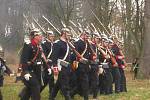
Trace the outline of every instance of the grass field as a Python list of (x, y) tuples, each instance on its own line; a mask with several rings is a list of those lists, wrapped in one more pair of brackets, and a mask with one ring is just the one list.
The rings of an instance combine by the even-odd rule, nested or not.
[[(150, 100), (150, 80), (132, 80), (131, 73), (128, 71), (126, 71), (127, 79), (127, 84), (128, 92), (126, 93), (115, 94), (115, 93), (111, 95), (107, 96), (103, 95), (99, 95), (98, 99), (101, 100)], [(19, 82), (20, 83), (14, 83), (15, 78), (14, 77), (10, 77), (6, 76), (5, 78), (4, 87), (2, 87), (2, 92), (4, 100), (19, 100), (18, 95), (18, 94), (21, 90), (23, 86), (23, 84)], [(40, 100), (48, 100), (48, 88), (46, 88), (42, 93), (42, 95), (41, 93), (42, 99)], [(60, 95), (60, 93), (57, 97), (57, 100), (64, 100), (63, 96)], [(75, 100), (84, 100), (79, 96), (77, 95), (75, 98)]]

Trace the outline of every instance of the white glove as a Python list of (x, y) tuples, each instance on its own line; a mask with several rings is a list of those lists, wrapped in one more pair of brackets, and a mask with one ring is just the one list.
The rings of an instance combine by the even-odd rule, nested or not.
[(51, 75), (52, 73), (52, 72), (51, 68), (48, 68), (48, 75)]
[(99, 68), (99, 74), (101, 74), (105, 71), (104, 70), (101, 66), (101, 68)]
[(24, 75), (24, 77), (28, 82), (29, 80), (29, 78), (32, 77), (29, 73), (28, 73)]
[(99, 65), (98, 74), (103, 74), (104, 70), (102, 67), (102, 65)]
[(6, 67), (4, 66), (2, 66), (3, 71), (6, 71)]

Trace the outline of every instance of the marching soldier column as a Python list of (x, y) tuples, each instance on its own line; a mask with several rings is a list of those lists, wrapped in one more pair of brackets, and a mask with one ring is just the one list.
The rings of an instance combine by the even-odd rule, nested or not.
[(25, 43), (23, 48), (20, 60), (20, 64), (22, 68), (22, 80), (25, 86), (20, 94), (21, 100), (29, 100), (30, 96), (34, 100), (40, 100), (40, 94), (43, 89), (49, 84), (49, 100), (56, 100), (56, 95), (60, 89), (65, 99), (66, 100), (72, 100), (76, 94), (81, 95), (85, 100), (89, 100), (89, 94), (93, 94), (93, 99), (97, 99), (98, 93), (107, 95), (113, 93), (112, 87), (113, 81), (115, 84), (115, 93), (123, 92), (127, 92), (126, 85), (126, 80), (124, 72), (125, 61), (124, 60), (124, 56), (121, 51), (121, 50), (113, 39), (109, 38), (104, 34), (101, 35), (97, 32), (92, 32), (87, 29), (83, 30), (78, 40), (70, 41), (72, 40), (70, 30), (67, 28), (62, 28), (59, 39), (54, 42), (54, 35), (53, 31), (49, 30), (46, 32), (48, 37), (43, 38), (40, 31), (35, 28), (30, 32), (30, 37), (29, 41)]

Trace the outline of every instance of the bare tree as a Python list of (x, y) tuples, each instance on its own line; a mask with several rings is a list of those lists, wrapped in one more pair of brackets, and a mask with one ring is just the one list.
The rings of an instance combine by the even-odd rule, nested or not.
[(144, 39), (143, 46), (143, 50), (141, 62), (141, 67), (140, 65), (142, 74), (145, 78), (150, 78), (150, 66), (149, 68), (150, 64), (149, 60), (150, 58), (150, 45), (149, 47), (150, 43), (150, 37), (149, 39), (150, 35), (149, 33), (150, 31), (150, 1), (149, 0), (145, 0), (145, 6), (144, 10), (145, 8), (144, 15), (145, 29)]

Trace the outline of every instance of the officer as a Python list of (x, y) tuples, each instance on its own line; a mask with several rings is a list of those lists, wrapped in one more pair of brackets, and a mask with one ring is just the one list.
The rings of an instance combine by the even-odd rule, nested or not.
[(23, 48), (21, 56), (20, 61), (22, 67), (22, 71), (21, 76), (22, 76), (22, 80), (25, 86), (21, 92), (20, 95), (19, 94), (21, 100), (29, 100), (30, 98), (30, 96), (32, 100), (40, 100), (40, 93), (41, 85), (42, 87), (44, 83), (43, 82), (42, 73), (43, 67), (42, 69), (43, 64), (43, 60), (44, 54), (43, 56), (42, 50), (40, 44), (42, 40), (42, 35), (38, 28), (33, 28), (31, 31), (30, 36), (30, 41), (31, 39), (30, 43), (29, 41), (25, 43)]
[(54, 77), (56, 81), (54, 85), (54, 89), (53, 87), (51, 95), (52, 99), (53, 100), (55, 100), (55, 96), (56, 97), (59, 90), (60, 89), (65, 98), (65, 100), (69, 100), (71, 99), (70, 95), (69, 84), (70, 68), (71, 70), (70, 63), (70, 48), (67, 41), (68, 41), (68, 39), (70, 35), (70, 30), (68, 28), (64, 28), (61, 30), (60, 39), (56, 41), (55, 40), (54, 47), (54, 51), (52, 53), (52, 61)]
[[(42, 41), (42, 45), (43, 51), (45, 55), (48, 60), (48, 63), (47, 63), (50, 68), (52, 65), (51, 55), (53, 51), (53, 44), (55, 35), (54, 35), (53, 31), (49, 30), (45, 33), (47, 33), (46, 36), (47, 34), (47, 38), (46, 38)], [(51, 90), (54, 85), (54, 81), (53, 77), (51, 73), (51, 68), (47, 69), (45, 69), (44, 74), (44, 79), (43, 77), (44, 82), (44, 86), (42, 86), (41, 91), (46, 87), (49, 82), (49, 94), (51, 93)], [(51, 98), (50, 95), (49, 96), (49, 100)], [(46, 64), (45, 65), (46, 67)]]
[[(89, 88), (89, 69), (90, 71), (89, 66), (88, 58), (89, 60), (90, 58), (90, 53), (89, 46), (87, 42), (87, 41), (89, 38), (90, 32), (88, 30), (84, 30), (80, 36), (80, 39), (74, 43), (75, 47), (75, 48), (77, 51), (83, 58), (77, 57), (78, 62), (79, 60), (78, 67), (76, 70), (77, 82), (78, 82), (77, 85), (77, 89), (73, 91), (71, 95), (72, 95), (72, 97), (77, 93), (78, 93), (85, 98), (84, 99), (84, 100), (88, 100)], [(85, 61), (82, 60), (84, 59)]]

